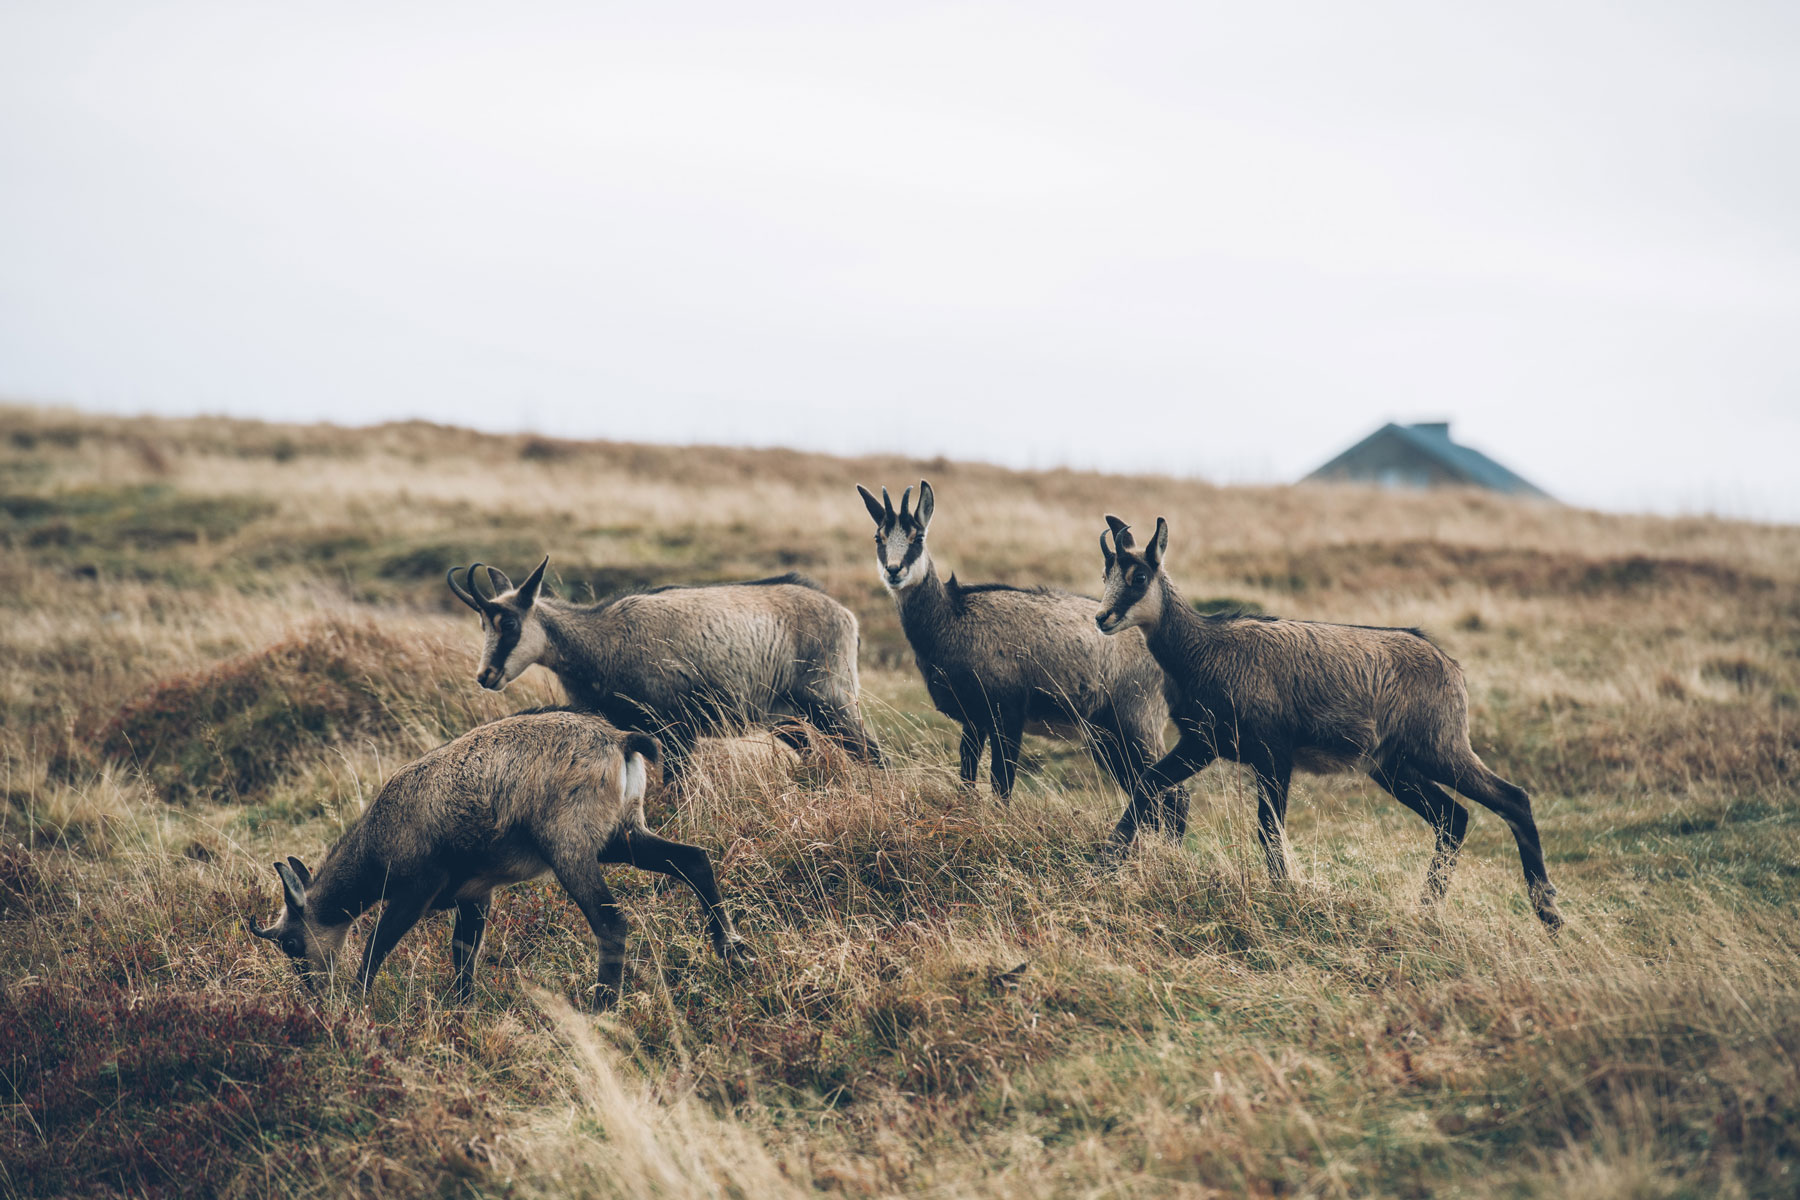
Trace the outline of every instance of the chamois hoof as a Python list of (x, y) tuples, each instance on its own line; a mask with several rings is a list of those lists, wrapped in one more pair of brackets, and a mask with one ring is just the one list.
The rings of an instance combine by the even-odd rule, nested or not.
[(1545, 927), (1548, 933), (1554, 936), (1563, 928), (1565, 921), (1556, 903), (1557, 892), (1555, 887), (1546, 883), (1531, 888), (1531, 897), (1536, 914)]
[(1095, 848), (1090, 857), (1091, 864), (1096, 870), (1109, 871), (1120, 869), (1131, 848), (1130, 843), (1120, 841), (1116, 839), (1109, 839)]
[(742, 938), (734, 938), (718, 948), (720, 956), (730, 970), (737, 972), (748, 972), (755, 969), (759, 964), (759, 959), (749, 947), (748, 943)]

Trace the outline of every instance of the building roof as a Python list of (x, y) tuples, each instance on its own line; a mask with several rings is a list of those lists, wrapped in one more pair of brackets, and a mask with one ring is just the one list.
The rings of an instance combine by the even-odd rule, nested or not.
[(1388, 423), (1308, 475), (1306, 479), (1324, 479), (1353, 473), (1351, 469), (1359, 453), (1381, 441), (1395, 438), (1409, 449), (1434, 461), (1448, 473), (1471, 484), (1503, 492), (1549, 498), (1547, 493), (1479, 451), (1451, 441), (1448, 422), (1428, 422), (1407, 425)]

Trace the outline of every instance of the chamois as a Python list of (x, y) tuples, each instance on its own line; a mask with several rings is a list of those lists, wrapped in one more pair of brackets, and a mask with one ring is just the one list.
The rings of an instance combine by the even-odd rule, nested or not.
[(1180, 734), (1177, 745), (1147, 772), (1113, 833), (1115, 853), (1129, 845), (1156, 789), (1184, 780), (1219, 757), (1250, 765), (1258, 781), (1258, 833), (1272, 878), (1285, 878), (1284, 823), (1292, 769), (1322, 774), (1359, 768), (1434, 827), (1437, 837), (1422, 902), (1430, 905), (1443, 897), (1466, 831), (1468, 810), (1441, 789), (1450, 787), (1497, 813), (1513, 830), (1534, 912), (1552, 933), (1562, 926), (1527, 792), (1489, 770), (1470, 746), (1465, 679), (1459, 665), (1418, 630), (1332, 624), (1239, 615), (1203, 616), (1185, 604), (1163, 566), (1169, 531), (1163, 518), (1140, 555), (1126, 523), (1108, 514), (1113, 546), (1101, 534), (1106, 587), (1094, 622), (1107, 635), (1137, 626), (1179, 695), (1171, 710)]
[[(1023, 731), (1085, 739), (1093, 757), (1129, 793), (1135, 793), (1139, 777), (1162, 752), (1168, 706), (1163, 675), (1139, 638), (1111, 640), (1097, 633), (1090, 620), (1093, 599), (1047, 588), (1023, 589), (996, 584), (961, 585), (953, 574), (947, 583), (940, 581), (925, 542), (934, 510), (934, 493), (928, 481), (920, 481), (918, 511), (909, 511), (912, 489), (907, 487), (897, 513), (885, 488), (879, 502), (865, 487), (857, 487), (875, 524), (878, 574), (897, 602), (901, 622), (935, 708), (961, 725), (959, 774), (966, 785), (975, 783), (984, 743), (991, 742), (991, 781), (998, 798), (1011, 795)], [(1187, 821), (1187, 792), (1171, 788), (1151, 818), (1179, 839)]]
[[(482, 617), (485, 641), (476, 681), (484, 688), (499, 691), (535, 662), (556, 674), (575, 706), (599, 712), (621, 728), (654, 734), (663, 744), (665, 780), (677, 781), (696, 736), (772, 726), (783, 741), (800, 749), (806, 742), (791, 722), (802, 719), (864, 761), (881, 762), (878, 746), (862, 722), (858, 704), (858, 628), (855, 616), (803, 576), (791, 574), (744, 583), (656, 588), (585, 606), (539, 595), (547, 558), (515, 589), (503, 572), (476, 563), (465, 571), (463, 587), (452, 568), (447, 579), (454, 594)], [(494, 596), (483, 597), (474, 579), (477, 567), (486, 570)]]
[(456, 907), (452, 944), (457, 998), (468, 999), (494, 889), (551, 872), (583, 912), (600, 945), (597, 1005), (610, 1006), (621, 992), (627, 924), (606, 885), (600, 864), (623, 863), (683, 879), (698, 893), (715, 949), (733, 967), (755, 963), (723, 908), (706, 851), (658, 837), (646, 828), (643, 809), (648, 765), (660, 759), (657, 740), (643, 733), (622, 733), (597, 716), (562, 709), (518, 713), (478, 727), (399, 769), (354, 824), (333, 844), (315, 875), (296, 856), (274, 864), (283, 888), (284, 910), (267, 929), (248, 922), (252, 934), (274, 942), (291, 958), (310, 990), (331, 974), (351, 923), (378, 902), (386, 901), (363, 953), (358, 985), (366, 992), (387, 955), (425, 912)]

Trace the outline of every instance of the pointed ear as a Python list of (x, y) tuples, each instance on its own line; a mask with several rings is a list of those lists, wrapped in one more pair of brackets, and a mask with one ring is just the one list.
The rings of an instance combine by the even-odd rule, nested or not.
[(497, 596), (503, 592), (512, 590), (513, 585), (505, 573), (495, 568), (483, 564), (492, 593)]
[(919, 505), (915, 516), (915, 520), (921, 531), (925, 531), (931, 521), (934, 508), (934, 493), (928, 481), (921, 480), (919, 486)]
[(309, 870), (301, 860), (294, 856), (288, 856), (287, 861), (304, 886), (310, 887), (312, 883), (312, 878)]
[(278, 861), (274, 866), (283, 886), (286, 904), (290, 912), (304, 914), (306, 901), (305, 886), (287, 863)]
[(539, 593), (548, 561), (548, 554), (519, 588), (517, 600), (520, 604), (528, 607), (535, 603)]
[(1113, 515), (1107, 514), (1105, 519), (1113, 534), (1116, 547), (1120, 552), (1129, 551), (1134, 547), (1135, 541), (1129, 530), (1129, 526), (1125, 522)]
[(856, 489), (862, 498), (869, 513), (878, 527), (885, 523), (885, 515), (883, 507), (869, 490), (859, 484)]
[(1165, 554), (1168, 540), (1168, 527), (1163, 517), (1158, 517), (1155, 532), (1146, 550), (1145, 556), (1151, 567), (1159, 567)]
[(1108, 544), (1107, 533), (1103, 531), (1100, 535), (1099, 539), (1104, 558), (1106, 572), (1112, 571), (1116, 560), (1116, 556)]

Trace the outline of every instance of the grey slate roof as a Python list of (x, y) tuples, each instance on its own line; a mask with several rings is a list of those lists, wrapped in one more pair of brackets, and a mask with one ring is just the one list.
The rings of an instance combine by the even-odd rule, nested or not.
[(1508, 493), (1549, 498), (1547, 493), (1475, 449), (1455, 443), (1449, 438), (1448, 423), (1433, 422), (1409, 425), (1389, 423), (1306, 476), (1307, 480), (1345, 477), (1347, 467), (1366, 450), (1387, 439), (1398, 439), (1405, 447), (1435, 462), (1448, 473), (1470, 484)]

